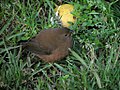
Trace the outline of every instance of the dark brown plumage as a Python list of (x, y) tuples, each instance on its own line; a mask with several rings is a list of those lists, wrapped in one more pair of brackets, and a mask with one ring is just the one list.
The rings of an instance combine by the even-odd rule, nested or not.
[(36, 37), (31, 39), (26, 42), (22, 44), (24, 48), (25, 48), (29, 51), (33, 53), (41, 59), (46, 62), (53, 62), (59, 60), (60, 60), (66, 56), (67, 56), (69, 52), (68, 49), (69, 48), (73, 47), (72, 46), (72, 42), (71, 31), (69, 29), (65, 28), (55, 28), (53, 29), (49, 29), (40, 31)]

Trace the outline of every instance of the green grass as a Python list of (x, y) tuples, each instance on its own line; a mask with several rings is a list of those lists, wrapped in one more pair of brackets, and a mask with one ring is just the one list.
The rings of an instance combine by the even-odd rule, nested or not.
[(119, 0), (112, 2), (106, 2), (103, 0), (95, 0), (97, 1), (89, 0), (67, 0), (62, 3), (69, 3), (74, 5), (74, 10), (72, 13), (77, 19), (75, 23), (70, 26), (70, 29), (74, 30), (73, 38), (74, 42), (73, 48), (69, 50), (71, 52), (69, 56), (62, 60), (54, 63), (47, 63), (43, 62), (36, 57), (30, 53), (24, 55), (22, 48), (17, 44), (21, 40), (27, 40), (32, 37), (33, 37), (41, 30), (49, 28), (60, 27), (58, 24), (51, 25), (50, 18), (55, 16), (54, 9), (56, 4), (59, 5), (61, 4), (56, 0), (50, 0), (52, 1), (47, 0), (41, 1), (43, 0), (29, 0), (25, 1), (17, 0), (2, 0), (0, 3), (0, 90), (59, 90), (120, 90), (120, 27), (119, 25), (120, 19), (119, 15), (120, 11), (119, 4)]

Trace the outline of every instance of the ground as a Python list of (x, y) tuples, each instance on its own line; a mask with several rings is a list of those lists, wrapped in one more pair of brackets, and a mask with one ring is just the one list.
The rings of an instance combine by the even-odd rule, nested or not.
[[(61, 0), (50, 0), (52, 1), (46, 0), (1, 0), (0, 3), (0, 89), (9, 90), (96, 90), (100, 89), (105, 90), (120, 90), (120, 23), (120, 15), (119, 17), (120, 9), (120, 0), (113, 1), (95, 0), (97, 1), (91, 0), (66, 0), (61, 2)], [(20, 46), (18, 42), (22, 40), (27, 40), (33, 37), (41, 30), (51, 28), (60, 27), (59, 23), (51, 24), (51, 17), (55, 17), (54, 8), (58, 5), (62, 4), (66, 4), (66, 3), (74, 5), (74, 11), (70, 13), (72, 13), (76, 19), (75, 23), (71, 23), (70, 29), (75, 30), (72, 36), (74, 41), (73, 46), (70, 50), (70, 54), (67, 57), (60, 61), (52, 63), (46, 63), (40, 60), (31, 53), (25, 52)]]

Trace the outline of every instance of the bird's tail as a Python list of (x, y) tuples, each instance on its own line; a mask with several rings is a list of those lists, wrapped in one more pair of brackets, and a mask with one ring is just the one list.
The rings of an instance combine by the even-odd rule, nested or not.
[(27, 40), (22, 40), (18, 42), (18, 45), (26, 46), (26, 43), (29, 41)]

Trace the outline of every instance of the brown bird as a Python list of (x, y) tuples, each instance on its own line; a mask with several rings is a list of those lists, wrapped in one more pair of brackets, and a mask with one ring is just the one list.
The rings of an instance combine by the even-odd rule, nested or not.
[(27, 48), (25, 49), (33, 53), (41, 59), (46, 62), (52, 62), (60, 60), (69, 54), (69, 52), (68, 48), (71, 48), (72, 46), (72, 41), (71, 32), (72, 34), (71, 30), (68, 29), (68, 28), (62, 27), (64, 28), (54, 28), (53, 30), (53, 28), (40, 31), (37, 36), (33, 38), (22, 44), (24, 48)]

